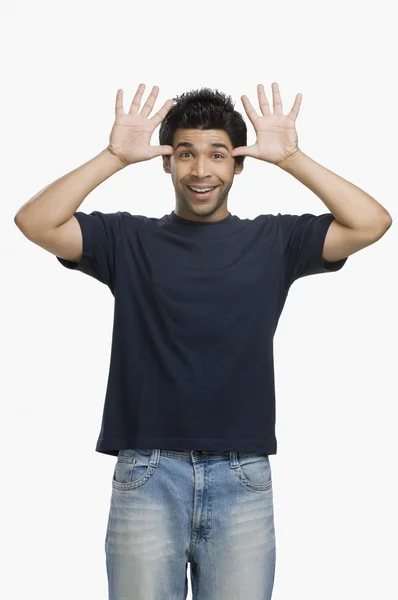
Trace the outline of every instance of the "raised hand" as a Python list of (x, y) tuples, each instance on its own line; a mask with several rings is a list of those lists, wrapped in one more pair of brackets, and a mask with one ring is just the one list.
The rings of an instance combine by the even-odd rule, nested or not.
[(257, 135), (256, 143), (251, 146), (243, 146), (235, 148), (232, 153), (233, 157), (241, 155), (249, 156), (278, 165), (298, 151), (298, 138), (295, 123), (298, 116), (302, 99), (302, 93), (297, 94), (294, 105), (288, 115), (283, 114), (281, 98), (278, 83), (274, 82), (272, 85), (273, 99), (273, 112), (272, 114), (264, 91), (264, 87), (261, 83), (257, 86), (259, 103), (260, 108), (263, 116), (259, 116), (248, 99), (246, 95), (240, 96), (248, 117), (253, 125)]
[(167, 100), (159, 111), (149, 119), (148, 116), (152, 110), (159, 91), (159, 86), (153, 86), (152, 91), (139, 113), (142, 96), (145, 89), (145, 84), (140, 84), (131, 104), (129, 112), (125, 113), (123, 107), (123, 90), (119, 89), (116, 96), (115, 113), (115, 121), (110, 136), (110, 140), (107, 150), (116, 157), (125, 165), (131, 164), (152, 159), (157, 156), (173, 154), (174, 150), (172, 146), (150, 146), (150, 140), (155, 129), (165, 117), (172, 105), (172, 100)]

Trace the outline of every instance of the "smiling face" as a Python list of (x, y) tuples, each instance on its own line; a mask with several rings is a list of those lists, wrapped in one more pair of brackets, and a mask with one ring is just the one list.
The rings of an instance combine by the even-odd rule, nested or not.
[[(173, 142), (174, 154), (169, 158), (162, 156), (165, 173), (170, 173), (175, 190), (176, 204), (175, 213), (182, 218), (199, 221), (217, 221), (226, 218), (229, 214), (227, 206), (228, 194), (233, 182), (234, 175), (240, 173), (243, 169), (243, 165), (235, 165), (235, 160), (231, 155), (233, 147), (226, 131), (217, 129), (208, 130), (190, 129), (176, 129)], [(209, 193), (204, 195), (196, 194), (190, 187), (206, 189), (211, 187), (215, 188)]]

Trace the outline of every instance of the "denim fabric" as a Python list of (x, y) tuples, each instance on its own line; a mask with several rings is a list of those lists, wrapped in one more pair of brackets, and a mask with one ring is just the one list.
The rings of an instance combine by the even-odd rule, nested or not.
[(192, 588), (192, 600), (270, 600), (273, 591), (276, 554), (271, 471), (269, 457), (266, 453), (246, 452), (185, 451), (135, 448), (120, 450), (113, 473), (111, 499), (105, 546), (109, 600), (186, 600), (188, 593), (187, 567), (189, 562)]

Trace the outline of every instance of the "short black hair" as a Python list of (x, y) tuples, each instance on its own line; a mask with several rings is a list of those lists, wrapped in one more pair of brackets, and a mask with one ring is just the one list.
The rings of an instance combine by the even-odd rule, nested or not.
[[(159, 145), (173, 145), (175, 131), (180, 128), (195, 129), (221, 129), (226, 131), (229, 136), (233, 148), (247, 145), (247, 128), (242, 116), (238, 111), (234, 110), (234, 104), (231, 97), (217, 90), (204, 87), (199, 90), (192, 90), (172, 99), (173, 103), (161, 124), (159, 132)], [(243, 164), (245, 156), (233, 157), (237, 165)]]

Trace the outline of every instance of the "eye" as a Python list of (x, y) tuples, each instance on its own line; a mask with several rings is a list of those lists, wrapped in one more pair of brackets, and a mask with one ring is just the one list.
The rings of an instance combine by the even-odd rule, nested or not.
[[(192, 154), (188, 151), (186, 152), (184, 152), (180, 154), (181, 158), (183, 155), (190, 154)], [(225, 158), (224, 157), (222, 154), (218, 153), (214, 153), (213, 156), (217, 155), (221, 157), (221, 158)]]

